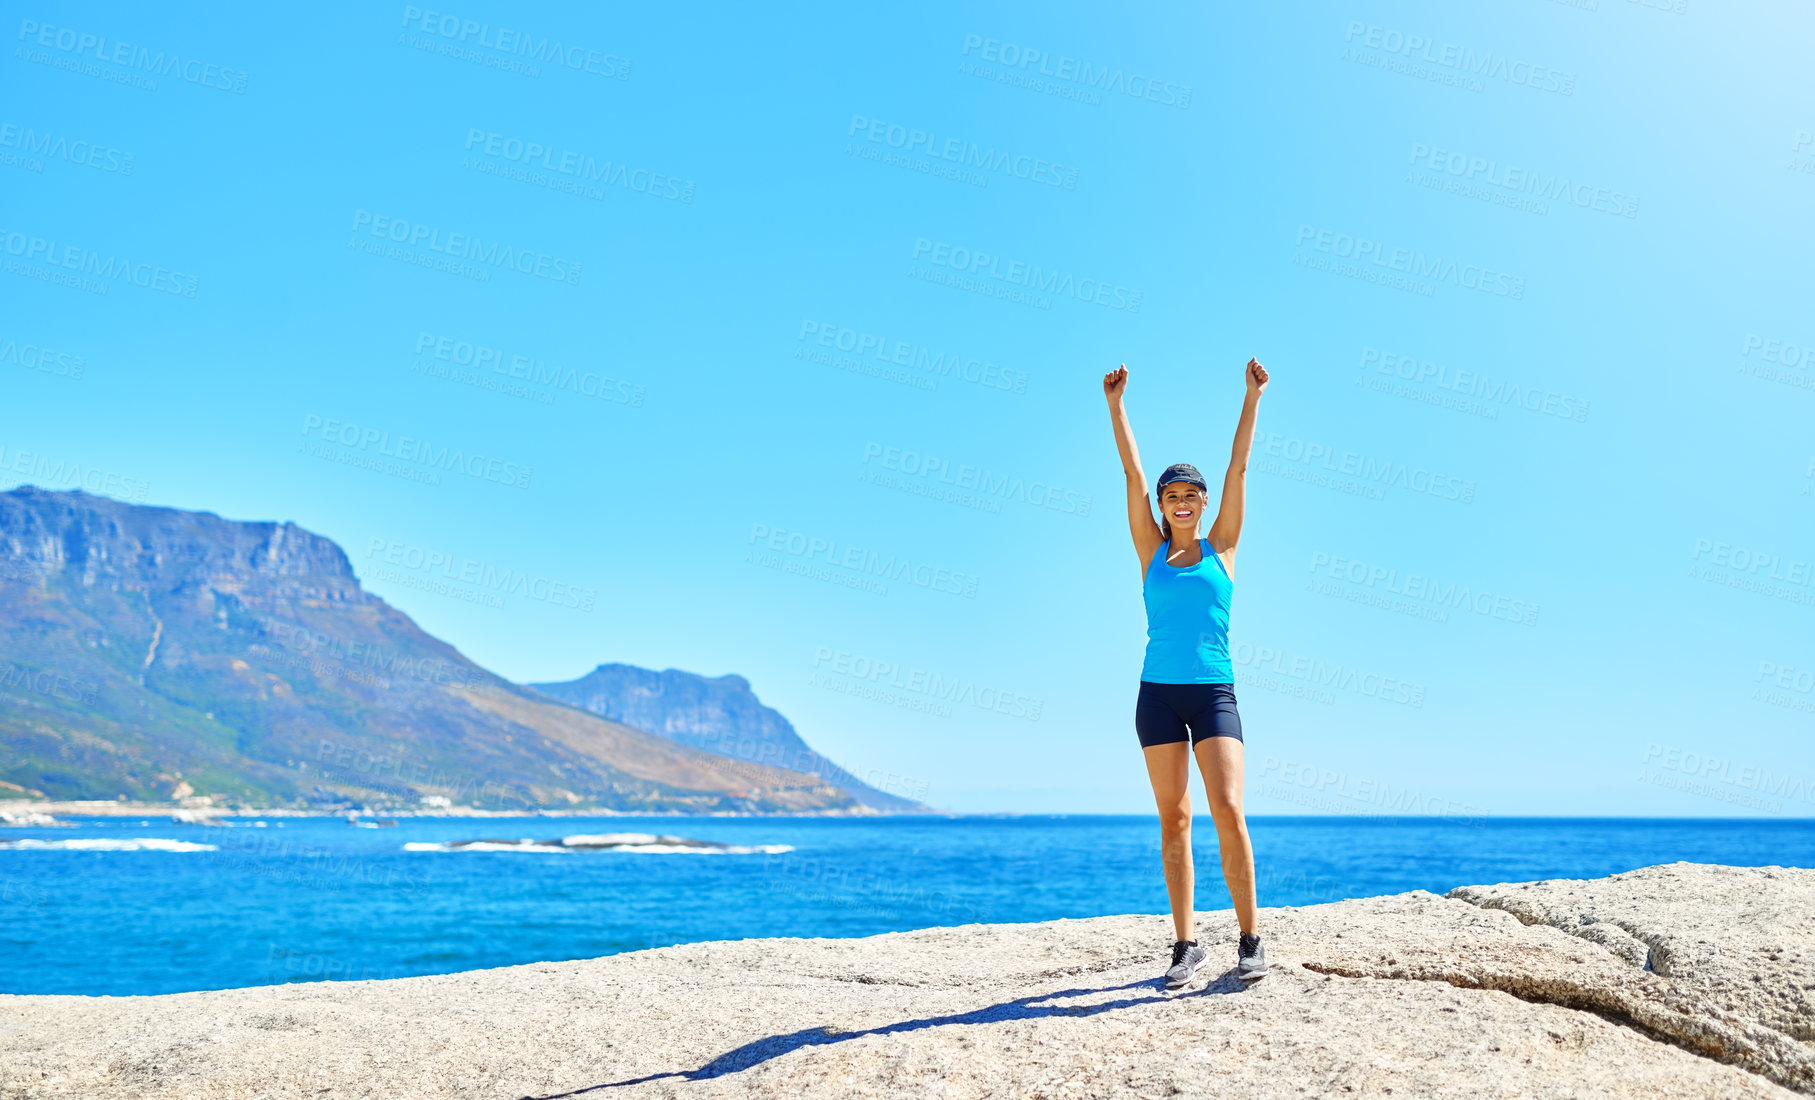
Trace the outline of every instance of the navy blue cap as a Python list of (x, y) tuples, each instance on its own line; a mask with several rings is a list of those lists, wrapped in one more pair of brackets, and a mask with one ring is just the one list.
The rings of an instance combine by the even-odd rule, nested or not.
[(1166, 485), (1175, 482), (1183, 482), (1195, 485), (1207, 494), (1208, 489), (1206, 481), (1194, 465), (1183, 463), (1177, 463), (1168, 467), (1161, 476), (1155, 488), (1156, 497)]

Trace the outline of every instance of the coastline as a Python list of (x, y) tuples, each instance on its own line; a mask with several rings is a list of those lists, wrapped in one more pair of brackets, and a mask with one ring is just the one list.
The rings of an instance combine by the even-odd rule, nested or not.
[(115, 1093), (148, 1097), (408, 1097), (862, 1095), (1286, 1096), (1332, 1094), (1446, 1096), (1593, 1095), (1786, 1098), (1815, 1092), (1815, 870), (1674, 863), (1602, 878), (1462, 887), (1440, 896), (1423, 891), (1262, 911), (1273, 974), (1249, 988), (1232, 979), (1234, 926), (1228, 910), (1198, 915), (1213, 962), (1197, 984), (1175, 995), (1159, 989), (1170, 922), (1156, 915), (941, 927), (852, 939), (761, 939), (697, 943), (581, 960), (379, 981), (324, 982), (137, 997), (0, 996), (0, 1096), (53, 1098)]
[[(345, 818), (354, 810), (322, 810), (288, 807), (271, 808), (221, 807), (160, 803), (92, 801), (33, 802), (0, 800), (0, 814), (15, 816), (39, 814), (55, 817), (185, 817), (184, 824), (206, 824), (206, 818)], [(957, 816), (940, 811), (888, 814), (869, 808), (815, 812), (793, 811), (773, 814), (730, 812), (705, 813), (655, 810), (563, 809), (549, 808), (494, 810), (472, 807), (410, 807), (406, 808), (377, 808), (357, 811), (360, 817), (409, 818), (564, 818), (573, 817), (774, 818), (807, 817), (813, 818), (928, 817)]]

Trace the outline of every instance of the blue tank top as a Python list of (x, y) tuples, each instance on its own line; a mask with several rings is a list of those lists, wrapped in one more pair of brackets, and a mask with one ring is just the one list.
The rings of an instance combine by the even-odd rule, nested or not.
[(1206, 539), (1199, 539), (1202, 559), (1192, 566), (1178, 568), (1166, 563), (1169, 541), (1161, 543), (1144, 576), (1143, 593), (1148, 622), (1148, 640), (1140, 680), (1157, 683), (1234, 683), (1227, 638), (1232, 579)]

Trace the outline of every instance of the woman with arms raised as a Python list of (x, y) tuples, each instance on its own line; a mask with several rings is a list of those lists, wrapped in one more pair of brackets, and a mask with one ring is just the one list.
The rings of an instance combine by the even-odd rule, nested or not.
[(1233, 562), (1243, 520), (1246, 471), (1260, 397), (1269, 373), (1253, 358), (1245, 367), (1246, 392), (1216, 515), (1205, 538), (1197, 535), (1208, 506), (1208, 485), (1195, 467), (1181, 462), (1167, 468), (1155, 488), (1160, 507), (1157, 524), (1124, 404), (1128, 375), (1125, 365), (1105, 375), (1103, 383), (1126, 480), (1130, 529), (1142, 569), (1148, 636), (1134, 720), (1160, 817), (1164, 873), (1176, 934), (1166, 987), (1176, 989), (1188, 983), (1207, 955), (1193, 936), (1194, 877), (1191, 841), (1192, 804), (1188, 784), (1190, 756), (1196, 755), (1217, 835), (1223, 872), (1240, 928), (1236, 970), (1243, 982), (1262, 978), (1267, 971), (1259, 936), (1253, 853), (1242, 810), (1244, 744), (1227, 641)]

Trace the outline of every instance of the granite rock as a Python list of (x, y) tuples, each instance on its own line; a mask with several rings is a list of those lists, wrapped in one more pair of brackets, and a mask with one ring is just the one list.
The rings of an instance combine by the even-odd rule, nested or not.
[[(1815, 874), (1778, 868), (1736, 869), (1675, 864), (1589, 882), (1504, 885), (1263, 910), (1272, 975), (1247, 988), (1233, 978), (1235, 926), (1228, 911), (1200, 914), (1199, 933), (1213, 959), (1198, 983), (1174, 995), (1160, 988), (1170, 934), (1168, 918), (1148, 915), (925, 929), (852, 940), (774, 939), (701, 943), (578, 961), (387, 981), (306, 984), (140, 998), (0, 997), (0, 1097), (413, 1097), (1074, 1096), (1787, 1097), (1812, 1093), (1806, 1001)], [(1638, 942), (1667, 945), (1671, 966), (1644, 970), (1623, 940), (1579, 932), (1606, 923)]]

